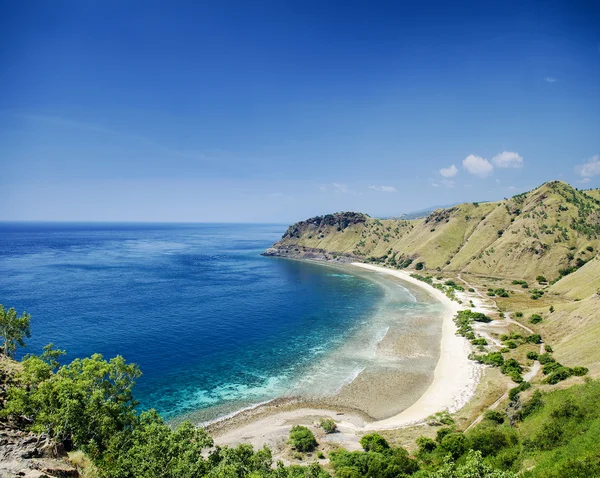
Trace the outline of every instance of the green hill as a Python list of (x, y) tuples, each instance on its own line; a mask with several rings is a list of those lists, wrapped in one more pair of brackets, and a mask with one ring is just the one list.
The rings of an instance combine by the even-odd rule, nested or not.
[(424, 218), (411, 220), (379, 220), (360, 213), (339, 213), (313, 218), (294, 224), (266, 254), (270, 255), (368, 261), (399, 268), (417, 268), (453, 272), (465, 272), (500, 277), (533, 280), (540, 274), (554, 281), (577, 270), (595, 256), (600, 243), (600, 194), (598, 190), (580, 191), (563, 182), (553, 180), (533, 190), (498, 202), (466, 203), (445, 209), (438, 209)]

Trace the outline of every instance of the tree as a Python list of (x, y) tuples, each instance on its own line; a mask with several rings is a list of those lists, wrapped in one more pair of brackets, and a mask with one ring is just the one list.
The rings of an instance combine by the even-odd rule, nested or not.
[(7, 312), (2, 304), (0, 304), (0, 337), (3, 339), (2, 350), (5, 356), (12, 356), (16, 350), (17, 346), (25, 347), (24, 337), (30, 338), (30, 315), (24, 312), (19, 318), (14, 308), (10, 308)]

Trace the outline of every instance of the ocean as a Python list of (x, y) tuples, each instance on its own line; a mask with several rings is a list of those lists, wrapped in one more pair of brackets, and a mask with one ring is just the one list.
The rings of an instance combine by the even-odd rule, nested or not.
[(400, 322), (404, 316), (424, 313), (431, 303), (418, 300), (407, 288), (371, 273), (350, 270), (350, 266), (338, 266), (260, 256), (261, 252), (281, 237), (286, 225), (254, 224), (204, 224), (0, 223), (0, 303), (31, 314), (31, 336), (21, 353), (38, 353), (49, 341), (68, 352), (63, 362), (100, 352), (107, 359), (119, 354), (139, 365), (143, 373), (133, 391), (142, 408), (154, 408), (167, 420), (190, 415), (198, 422), (204, 422), (277, 397), (295, 395), (311, 397), (335, 393), (377, 359), (375, 349), (390, 328), (390, 321)]

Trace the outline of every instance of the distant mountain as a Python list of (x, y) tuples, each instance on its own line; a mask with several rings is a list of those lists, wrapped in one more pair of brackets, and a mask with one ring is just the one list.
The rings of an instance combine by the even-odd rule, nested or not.
[(417, 219), (422, 218), (427, 216), (437, 209), (444, 209), (449, 208), (454, 206), (459, 203), (455, 203), (447, 205), (433, 206), (423, 209), (406, 213), (403, 213), (396, 216), (385, 217), (380, 219), (393, 219), (400, 220)]

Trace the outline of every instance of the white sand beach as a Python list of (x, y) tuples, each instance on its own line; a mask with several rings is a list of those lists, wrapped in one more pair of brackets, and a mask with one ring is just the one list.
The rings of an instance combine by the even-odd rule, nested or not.
[[(481, 367), (469, 359), (470, 345), (467, 340), (455, 334), (457, 330), (452, 318), (461, 307), (458, 303), (451, 300), (442, 292), (426, 283), (413, 278), (406, 272), (363, 263), (352, 263), (352, 266), (377, 273), (389, 275), (410, 283), (422, 289), (443, 304), (444, 308), (439, 359), (435, 368), (432, 382), (420, 398), (405, 410), (393, 416), (380, 420), (370, 421), (357, 411), (340, 409), (326, 404), (322, 407), (297, 402), (274, 406), (270, 404), (255, 409), (246, 416), (237, 416), (211, 431), (218, 445), (235, 445), (243, 442), (250, 443), (256, 447), (261, 447), (265, 444), (276, 449), (285, 444), (291, 427), (296, 424), (312, 425), (322, 417), (332, 417), (338, 424), (339, 433), (321, 437), (351, 450), (360, 448), (359, 441), (361, 435), (369, 431), (400, 428), (422, 422), (434, 413), (444, 410), (452, 412), (456, 411), (466, 404), (473, 395), (477, 386)], [(399, 397), (403, 392), (400, 388), (398, 392)]]

